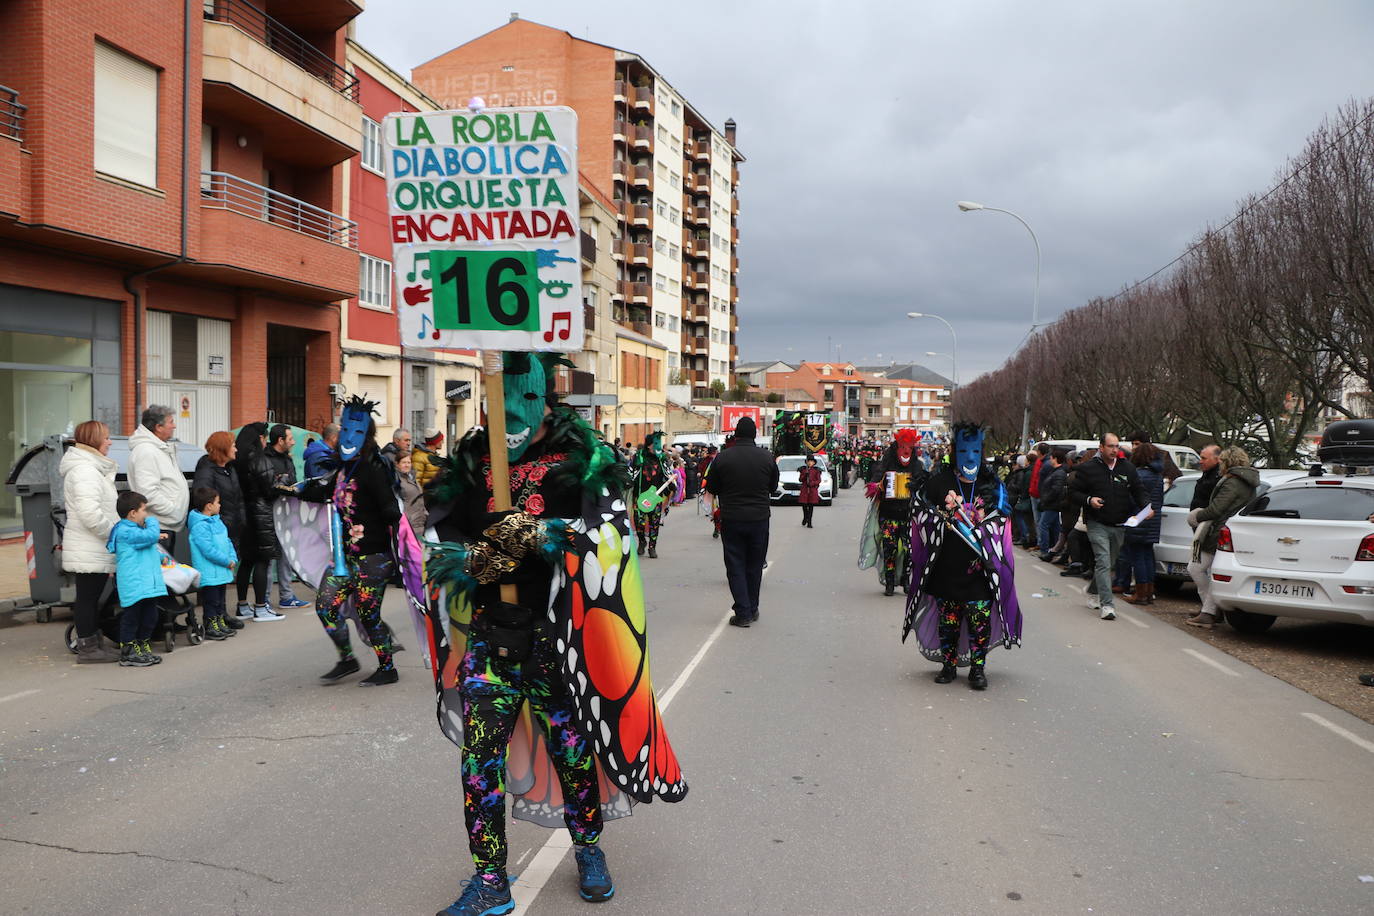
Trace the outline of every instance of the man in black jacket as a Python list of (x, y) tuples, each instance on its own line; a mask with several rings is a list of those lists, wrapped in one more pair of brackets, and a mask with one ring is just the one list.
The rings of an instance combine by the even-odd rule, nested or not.
[(1114, 565), (1121, 551), (1125, 536), (1124, 522), (1150, 502), (1133, 465), (1120, 457), (1119, 440), (1115, 434), (1106, 433), (1101, 436), (1098, 452), (1094, 458), (1079, 465), (1073, 478), (1070, 500), (1081, 508), (1094, 556), (1094, 582), (1089, 587), (1089, 606), (1100, 611), (1101, 620), (1115, 620), (1115, 615), (1111, 585)]
[(719, 505), (722, 540), (727, 579), (734, 601), (730, 625), (746, 627), (759, 618), (759, 599), (763, 569), (766, 562), (769, 539), (770, 495), (778, 486), (779, 472), (773, 457), (755, 444), (757, 428), (753, 418), (743, 417), (737, 424), (733, 447), (721, 451), (711, 464), (706, 489), (716, 497)]
[(1219, 463), (1220, 449), (1218, 445), (1212, 444), (1204, 447), (1200, 453), (1200, 466), (1202, 473), (1195, 486), (1194, 493), (1189, 506), (1190, 510), (1208, 507), (1212, 494), (1220, 479)]

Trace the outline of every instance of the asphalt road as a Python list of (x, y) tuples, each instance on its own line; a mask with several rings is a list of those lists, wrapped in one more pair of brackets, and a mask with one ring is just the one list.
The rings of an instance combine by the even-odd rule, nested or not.
[[(862, 498), (850, 489), (807, 530), (793, 507), (777, 511), (760, 623), (746, 631), (720, 626), (730, 605), (709, 525), (685, 506), (673, 511), (646, 575), (655, 684), (667, 701), (666, 724), (693, 788), (681, 805), (653, 804), (608, 827), (603, 843), (619, 889), (604, 914), (1070, 913), (1353, 913), (1374, 911), (1374, 852), (1374, 727), (1135, 609), (1103, 623), (1044, 566), (1026, 562), (1017, 582), (1027, 614), (1025, 646), (992, 652), (987, 693), (931, 682), (936, 668), (898, 640), (902, 599), (883, 597), (873, 574), (854, 569)], [(312, 614), (296, 612), (280, 623), (253, 623), (231, 642), (179, 649), (154, 670), (75, 665), (60, 647), (61, 623), (0, 629), (0, 864), (6, 913), (429, 914), (452, 899), (469, 872), (454, 749), (434, 725), (431, 683), (416, 650), (401, 654), (401, 683), (375, 690), (317, 682), (333, 655)], [(521, 912), (543, 915), (584, 912), (562, 835), (515, 822), (510, 848)]]

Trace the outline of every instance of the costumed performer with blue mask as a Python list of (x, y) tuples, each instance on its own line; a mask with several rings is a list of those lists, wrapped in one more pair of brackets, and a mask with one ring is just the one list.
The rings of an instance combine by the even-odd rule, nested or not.
[(975, 424), (959, 423), (954, 426), (952, 455), (937, 467), (914, 498), (911, 540), (913, 574), (902, 637), (904, 641), (914, 629), (924, 657), (943, 664), (934, 681), (943, 684), (955, 680), (958, 666), (969, 665), (969, 688), (986, 690), (985, 658), (993, 644), (1020, 645), (1021, 619), (1015, 588), (1008, 500), (1003, 485), (983, 460), (983, 430)]
[[(442, 542), (431, 547), (425, 570), (433, 595), (428, 613), (441, 730), (460, 747), (466, 828), (476, 871), (457, 900), (437, 916), (499, 916), (514, 910), (507, 870), (506, 795), (514, 795), (513, 816), (551, 827), (566, 826), (572, 838), (581, 898), (595, 903), (610, 899), (616, 889), (599, 842), (604, 818), (628, 815), (631, 801), (679, 801), (688, 788), (667, 738), (649, 675), (643, 594), (634, 535), (624, 498), (629, 472), (606, 443), (570, 409), (553, 401), (548, 382), (559, 359), (551, 354), (505, 353), (503, 383), (511, 510), (496, 512), (490, 448), (486, 430), (473, 430), (457, 445), (427, 493), (429, 521)], [(501, 585), (515, 586), (516, 602), (502, 600)]]
[(344, 612), (350, 599), (359, 624), (378, 659), (378, 669), (359, 686), (389, 685), (399, 680), (392, 658), (396, 649), (390, 627), (381, 618), (381, 607), (387, 584), (396, 570), (395, 530), (401, 519), (400, 505), (393, 490), (391, 466), (380, 456), (375, 437), (376, 430), (372, 415), (375, 404), (355, 396), (345, 402), (340, 417), (336, 467), (329, 476), (306, 481), (301, 484), (302, 498), (331, 500), (339, 522), (340, 543), (334, 562), (318, 588), (315, 605), (318, 617), (338, 652), (339, 662), (322, 679), (333, 682), (361, 670), (353, 654)]

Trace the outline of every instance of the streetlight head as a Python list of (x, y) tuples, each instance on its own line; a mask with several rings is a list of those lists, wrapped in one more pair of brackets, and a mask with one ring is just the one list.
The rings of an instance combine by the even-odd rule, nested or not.
[(924, 355), (931, 356), (935, 356), (946, 355), (935, 351), (926, 351)]
[(908, 318), (917, 318), (924, 317), (924, 313), (918, 312), (908, 312), (907, 315)]
[(968, 201), (958, 201), (956, 205), (962, 211), (966, 212), (984, 209), (984, 205), (980, 203)]

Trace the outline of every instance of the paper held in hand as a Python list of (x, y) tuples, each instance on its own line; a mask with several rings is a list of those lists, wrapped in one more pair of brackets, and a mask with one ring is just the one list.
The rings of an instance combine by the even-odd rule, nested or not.
[(1153, 508), (1147, 505), (1141, 511), (1127, 519), (1123, 524), (1123, 527), (1130, 528), (1136, 527), (1153, 516), (1154, 512)]

